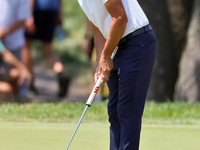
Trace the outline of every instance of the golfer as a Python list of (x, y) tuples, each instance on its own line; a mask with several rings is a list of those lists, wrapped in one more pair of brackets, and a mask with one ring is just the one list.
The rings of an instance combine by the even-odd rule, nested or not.
[[(97, 58), (98, 70), (95, 75), (95, 81), (101, 75), (103, 79), (103, 83), (107, 81), (109, 87), (110, 95), (109, 93), (108, 111), (110, 126), (110, 150), (138, 150), (139, 146), (142, 116), (147, 92), (150, 80), (151, 74), (155, 59), (156, 51), (156, 38), (154, 34), (147, 18), (140, 6), (136, 0), (77, 0), (93, 26), (95, 47), (97, 51)], [(111, 55), (113, 51), (118, 45), (118, 50), (113, 60), (111, 60)]]

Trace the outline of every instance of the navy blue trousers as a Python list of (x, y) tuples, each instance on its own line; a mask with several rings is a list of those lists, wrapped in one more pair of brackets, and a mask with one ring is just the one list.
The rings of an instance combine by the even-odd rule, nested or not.
[(110, 126), (110, 150), (138, 150), (139, 148), (140, 135), (142, 118), (146, 97), (147, 92), (149, 85), (151, 74), (155, 59), (156, 51), (156, 38), (152, 30), (139, 35), (132, 38), (121, 46), (119, 48), (113, 60), (114, 66), (110, 74), (108, 85), (110, 93), (109, 94), (108, 111)]

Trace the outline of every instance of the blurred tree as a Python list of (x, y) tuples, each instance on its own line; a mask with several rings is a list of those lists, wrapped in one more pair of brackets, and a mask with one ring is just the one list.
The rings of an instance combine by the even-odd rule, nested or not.
[(158, 44), (157, 58), (155, 64), (152, 75), (152, 77), (149, 90), (148, 92), (147, 99), (152, 99), (158, 101), (164, 101), (169, 100), (167, 99), (173, 100), (174, 91), (176, 79), (177, 79), (178, 71), (178, 63), (176, 58), (176, 54), (177, 48), (175, 45), (175, 41), (171, 24), (170, 15), (169, 13), (167, 0), (153, 0), (149, 1), (143, 0), (138, 0), (150, 21), (151, 26), (152, 26), (157, 38)]
[(180, 73), (176, 87), (175, 96), (175, 100), (183, 100), (190, 103), (196, 102), (200, 102), (200, 0), (195, 0), (193, 7), (192, 15), (187, 34), (187, 39), (185, 48), (181, 58), (180, 65)]
[(185, 45), (187, 32), (190, 20), (193, 4), (194, 0), (168, 0), (168, 3), (171, 20), (173, 29), (174, 35), (176, 42), (177, 49), (176, 53), (177, 61), (178, 63), (180, 58)]

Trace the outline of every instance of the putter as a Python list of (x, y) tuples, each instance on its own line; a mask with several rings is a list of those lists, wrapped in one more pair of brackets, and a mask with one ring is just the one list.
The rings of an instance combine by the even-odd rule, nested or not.
[[(89, 107), (91, 106), (94, 100), (99, 89), (101, 85), (102, 77), (100, 76), (97, 81), (88, 99), (86, 103), (86, 106), (79, 121), (71, 138), (66, 149), (67, 150), (68, 150), (69, 147), (75, 135), (82, 120), (88, 108)], [(118, 49), (118, 47), (116, 47), (113, 52), (111, 58), (112, 59), (113, 59)]]

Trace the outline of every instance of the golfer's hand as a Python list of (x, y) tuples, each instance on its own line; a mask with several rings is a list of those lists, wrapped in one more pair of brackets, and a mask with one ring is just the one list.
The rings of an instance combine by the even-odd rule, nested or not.
[(99, 63), (99, 68), (97, 73), (95, 73), (95, 81), (96, 83), (101, 74), (102, 80), (101, 84), (102, 82), (102, 84), (107, 81), (109, 80), (110, 71), (112, 70), (113, 66), (113, 62), (111, 58), (109, 57), (101, 57)]

